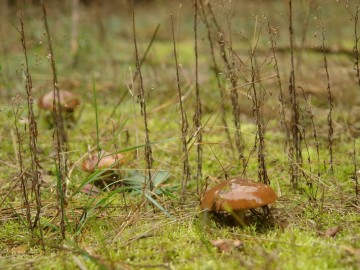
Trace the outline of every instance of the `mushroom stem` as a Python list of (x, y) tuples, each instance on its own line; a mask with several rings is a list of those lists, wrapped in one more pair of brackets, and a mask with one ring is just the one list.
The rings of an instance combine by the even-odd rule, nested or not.
[(233, 210), (231, 213), (231, 214), (234, 218), (240, 225), (245, 227), (246, 226), (247, 226), (245, 222), (245, 211), (243, 210)]

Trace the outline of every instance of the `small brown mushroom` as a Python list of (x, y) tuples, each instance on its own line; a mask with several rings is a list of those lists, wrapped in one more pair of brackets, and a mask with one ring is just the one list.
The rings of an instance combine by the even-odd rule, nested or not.
[(224, 181), (207, 191), (204, 195), (201, 202), (201, 208), (205, 210), (217, 212), (225, 212), (235, 213), (240, 220), (240, 223), (244, 224), (244, 210), (252, 209), (273, 203), (277, 200), (277, 196), (274, 190), (269, 185), (254, 182), (248, 179), (238, 178)]
[[(77, 96), (71, 92), (69, 91), (64, 90), (60, 90), (59, 92), (60, 102), (60, 110), (65, 113), (64, 114), (66, 120), (68, 120), (67, 123), (69, 127), (75, 122), (74, 115), (74, 110), (79, 106), (80, 102)], [(44, 110), (47, 111), (52, 112), (53, 110), (54, 92), (50, 91), (39, 98), (38, 103), (39, 108)], [(47, 122), (52, 126), (53, 124), (50, 115), (47, 115)]]
[(97, 170), (106, 170), (106, 172), (102, 174), (102, 181), (98, 181), (93, 184), (103, 184), (103, 186), (107, 186), (108, 182), (112, 183), (116, 175), (115, 170), (125, 163), (125, 156), (121, 154), (111, 154), (104, 151), (99, 152), (101, 153), (91, 153), (88, 158), (84, 160), (81, 167), (83, 171), (92, 173)]
[(110, 169), (115, 169), (117, 168), (125, 162), (124, 155), (120, 154), (111, 154), (104, 151), (101, 151), (99, 155), (99, 153), (94, 153), (90, 154), (88, 158), (83, 161), (82, 166), (83, 171), (89, 172), (93, 172), (97, 169), (101, 170)]
[[(62, 111), (68, 112), (72, 112), (74, 111), (76, 107), (78, 107), (80, 103), (79, 100), (76, 95), (69, 91), (64, 90), (60, 90), (59, 92), (60, 102), (60, 107)], [(42, 109), (49, 111), (53, 111), (53, 107), (54, 93), (53, 91), (50, 91), (39, 98), (38, 102), (38, 106)]]

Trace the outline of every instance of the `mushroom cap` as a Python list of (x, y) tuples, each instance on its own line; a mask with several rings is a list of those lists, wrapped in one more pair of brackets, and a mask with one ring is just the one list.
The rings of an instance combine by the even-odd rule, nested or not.
[[(60, 107), (62, 111), (66, 111), (70, 112), (74, 110), (80, 103), (78, 98), (76, 95), (69, 91), (65, 90), (61, 90), (59, 91), (60, 101)], [(50, 91), (39, 98), (38, 102), (38, 106), (43, 109), (45, 110), (52, 111), (53, 109), (53, 102), (54, 92)]]
[(125, 163), (125, 156), (121, 154), (111, 154), (104, 151), (101, 151), (100, 155), (100, 159), (99, 161), (98, 154), (99, 153), (92, 153), (88, 158), (83, 161), (82, 166), (82, 170), (88, 172), (93, 172), (97, 169), (101, 169), (100, 170), (109, 168), (114, 169)]
[(277, 196), (274, 190), (266, 184), (254, 182), (248, 179), (238, 178), (233, 178), (233, 179), (224, 181), (207, 191), (204, 195), (201, 202), (201, 208), (206, 210), (221, 212), (219, 211), (240, 210), (251, 209), (270, 204), (277, 200)]

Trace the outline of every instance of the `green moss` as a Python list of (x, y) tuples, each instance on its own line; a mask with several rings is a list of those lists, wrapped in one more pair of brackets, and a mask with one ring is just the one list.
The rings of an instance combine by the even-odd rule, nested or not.
[[(0, 26), (7, 36), (0, 59), (0, 111), (0, 202), (0, 254), (2, 267), (44, 269), (72, 269), (76, 268), (101, 269), (146, 269), (150, 268), (191, 269), (356, 269), (359, 265), (358, 253), (360, 248), (360, 218), (355, 196), (353, 141), (347, 127), (357, 120), (351, 116), (351, 108), (357, 101), (358, 88), (347, 72), (353, 68), (353, 60), (343, 55), (328, 55), (330, 77), (335, 99), (334, 116), (334, 175), (329, 170), (326, 81), (321, 54), (304, 52), (295, 54), (299, 63), (296, 71), (297, 85), (303, 87), (312, 107), (320, 152), (318, 158), (311, 120), (304, 107), (305, 102), (300, 98), (306, 139), (303, 143), (302, 177), (298, 190), (294, 191), (290, 185), (289, 158), (286, 151), (286, 137), (280, 123), (278, 103), (278, 82), (273, 77), (263, 80), (257, 89), (264, 87), (268, 94), (264, 109), (265, 141), (265, 156), (271, 185), (279, 195), (279, 201), (272, 206), (273, 224), (264, 222), (249, 211), (245, 215), (251, 221), (247, 227), (234, 226), (229, 217), (201, 213), (196, 192), (196, 153), (194, 144), (189, 151), (191, 174), (184, 204), (179, 203), (182, 169), (180, 118), (169, 17), (170, 12), (177, 14), (180, 8), (172, 3), (138, 7), (137, 32), (140, 55), (144, 54), (157, 23), (162, 23), (159, 32), (142, 67), (147, 102), (148, 122), (154, 158), (153, 169), (171, 172), (166, 184), (173, 196), (159, 195), (154, 198), (159, 205), (144, 203), (144, 197), (120, 189), (109, 197), (109, 192), (103, 192), (93, 199), (77, 190), (89, 179), (89, 175), (80, 169), (82, 160), (89, 149), (94, 149), (97, 137), (92, 85), (94, 79), (97, 93), (100, 147), (112, 153), (126, 149), (128, 161), (122, 169), (120, 181), (125, 179), (134, 171), (142, 171), (146, 166), (143, 156), (145, 148), (135, 146), (144, 144), (145, 134), (140, 109), (131, 80), (136, 75), (129, 13), (107, 10), (103, 19), (107, 35), (102, 39), (98, 24), (90, 14), (91, 9), (86, 9), (81, 13), (78, 56), (75, 64), (69, 51), (71, 26), (70, 14), (53, 7), (49, 19), (55, 47), (55, 55), (60, 86), (77, 93), (83, 105), (75, 113), (76, 125), (68, 130), (69, 164), (71, 171), (68, 188), (67, 225), (67, 239), (63, 242), (60, 237), (55, 174), (53, 132), (45, 121), (45, 113), (35, 108), (38, 131), (38, 154), (42, 168), (42, 205), (41, 222), (44, 236), (45, 252), (39, 241), (40, 232), (36, 228), (33, 235), (28, 228), (18, 178), (19, 173), (14, 132), (11, 98), (17, 94), (24, 98), (24, 81), (20, 71), (24, 60), (16, 29), (7, 23)], [(268, 14), (270, 22), (279, 27), (279, 47), (288, 45), (286, 11), (281, 1), (244, 1), (234, 8), (235, 15), (230, 22), (226, 21), (226, 14), (218, 13), (220, 25), (232, 24), (232, 42), (237, 54), (234, 60), (240, 74), (238, 91), (241, 108), (241, 133), (243, 137), (244, 155), (248, 162), (246, 177), (258, 179), (257, 149), (254, 145), (257, 132), (252, 110), (252, 99), (248, 97), (250, 75), (248, 67), (241, 66), (239, 58), (248, 65), (249, 47), (252, 43), (255, 21), (249, 14)], [(220, 110), (220, 98), (205, 29), (201, 23), (199, 34), (200, 93), (203, 107), (203, 176), (201, 180), (211, 186), (224, 176), (224, 168), (230, 176), (243, 175), (243, 165), (236, 150), (230, 148)], [(184, 105), (189, 123), (189, 135), (195, 132), (192, 122), (195, 104), (194, 77), (194, 49), (191, 7), (184, 4), (177, 32), (181, 82)], [(35, 101), (43, 92), (51, 90), (52, 79), (41, 19), (35, 8), (28, 6), (26, 11), (34, 15), (25, 19), (28, 43), (30, 69), (33, 79)], [(326, 43), (352, 48), (352, 24), (348, 23), (348, 11), (334, 4), (322, 4), (323, 17), (328, 29)], [(257, 29), (262, 29), (256, 56), (260, 79), (273, 75), (272, 63), (266, 57), (268, 49), (268, 36), (265, 32), (266, 22), (258, 16)], [(18, 124), (23, 137), (23, 153), (24, 168), (29, 169), (28, 127), (24, 125), (27, 109), (23, 110)], [(284, 93), (288, 92), (289, 55), (286, 51), (277, 53)], [(243, 246), (228, 253), (221, 252), (210, 243), (217, 239), (239, 239)], [(307, 8), (304, 1), (298, 1), (295, 15), (296, 41), (299, 42)], [(233, 140), (235, 135), (230, 98), (223, 99), (229, 131)], [(217, 46), (217, 33), (214, 33), (216, 59), (221, 68), (221, 80), (230, 88)], [(318, 21), (310, 16), (308, 34), (320, 31)], [(340, 227), (335, 237), (323, 237), (328, 228)], [(33, 216), (35, 211), (35, 199), (31, 196), (30, 203)], [(309, 44), (319, 43), (308, 36)], [(290, 114), (290, 104), (286, 104), (286, 113)], [(219, 2), (216, 9), (224, 10)], [(6, 21), (13, 21), (9, 13)], [(24, 99), (20, 105), (27, 108)]]

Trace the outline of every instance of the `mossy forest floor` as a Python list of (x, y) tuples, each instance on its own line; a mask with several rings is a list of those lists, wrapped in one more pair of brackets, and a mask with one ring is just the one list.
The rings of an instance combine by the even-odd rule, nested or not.
[[(268, 23), (277, 29), (276, 49), (287, 120), (291, 113), (288, 91), (290, 71), (289, 12), (287, 1), (230, 1), (210, 0), (224, 34), (226, 53), (233, 56), (238, 77), (241, 124), (245, 156), (248, 161), (246, 177), (258, 180), (258, 148), (254, 147), (257, 129), (254, 117), (251, 84), (250, 53), (254, 50), (258, 82), (256, 88), (266, 94), (262, 107), (265, 130), (265, 160), (270, 181), (279, 198), (271, 207), (272, 219), (267, 221), (251, 212), (246, 213), (247, 227), (235, 225), (227, 215), (215, 216), (201, 211), (196, 190), (196, 144), (189, 149), (191, 175), (184, 199), (180, 204), (182, 173), (181, 119), (179, 107), (171, 28), (170, 13), (174, 14), (183, 102), (189, 123), (189, 141), (195, 131), (193, 120), (195, 104), (195, 64), (192, 1), (145, 1), (135, 5), (137, 39), (140, 56), (144, 54), (158, 24), (160, 28), (142, 65), (151, 144), (154, 159), (153, 170), (161, 183), (154, 197), (143, 196), (140, 176), (146, 167), (144, 156), (145, 131), (137, 97), (138, 77), (132, 89), (132, 79), (136, 72), (130, 7), (126, 1), (104, 1), (100, 4), (80, 5), (79, 17), (78, 53), (71, 55), (71, 1), (46, 1), (48, 17), (60, 87), (76, 93), (82, 102), (75, 112), (76, 123), (67, 130), (69, 146), (68, 159), (69, 171), (66, 213), (66, 240), (61, 238), (57, 197), (57, 181), (54, 157), (53, 130), (46, 121), (46, 114), (38, 109), (35, 102), (43, 93), (53, 90), (52, 77), (41, 7), (28, 3), (23, 6), (24, 23), (30, 67), (33, 83), (34, 108), (38, 127), (38, 156), (40, 160), (42, 180), (41, 195), (42, 203), (41, 220), (44, 242), (41, 246), (38, 227), (33, 233), (28, 229), (19, 179), (18, 142), (14, 126), (16, 121), (21, 133), (25, 170), (30, 164), (23, 52), (18, 31), (20, 13), (17, 6), (9, 6), (3, 0), (0, 9), (0, 192), (0, 269), (360, 269), (360, 197), (356, 195), (356, 185), (359, 147), (360, 93), (353, 54), (356, 1), (294, 1), (295, 76), (301, 117), (303, 163), (300, 170), (301, 176), (296, 190), (291, 186), (290, 161), (287, 153), (286, 138), (280, 115), (279, 86), (270, 49)], [(220, 94), (214, 74), (207, 31), (199, 13), (198, 36), (199, 82), (203, 116), (203, 175), (199, 184), (211, 187), (223, 179), (225, 174), (238, 177), (243, 171), (242, 161), (230, 146), (221, 117)], [(82, 172), (81, 165), (89, 150), (98, 147), (109, 152), (123, 152), (127, 160), (116, 177), (120, 184), (93, 197), (79, 191), (85, 183), (101, 177)], [(319, 50), (322, 40), (322, 23), (325, 29), (325, 45), (329, 50), (326, 55), (331, 89), (334, 100), (332, 117), (333, 133), (333, 174), (330, 169), (328, 138), (328, 116), (329, 110), (327, 84), (323, 55)], [(231, 88), (225, 66), (220, 57), (218, 41), (219, 35), (209, 17), (217, 61), (222, 70), (220, 77), (227, 90)], [(234, 127), (230, 97), (226, 95), (224, 99), (228, 128), (234, 141)], [(239, 240), (237, 247), (226, 250), (213, 246), (213, 240), (219, 239)], [(36, 212), (35, 201), (30, 199), (31, 214)], [(319, 146), (318, 157), (314, 129)], [(97, 98), (96, 110), (94, 104), (94, 91)], [(20, 113), (14, 117), (14, 108)], [(98, 119), (98, 130), (96, 126), (96, 111)]]

